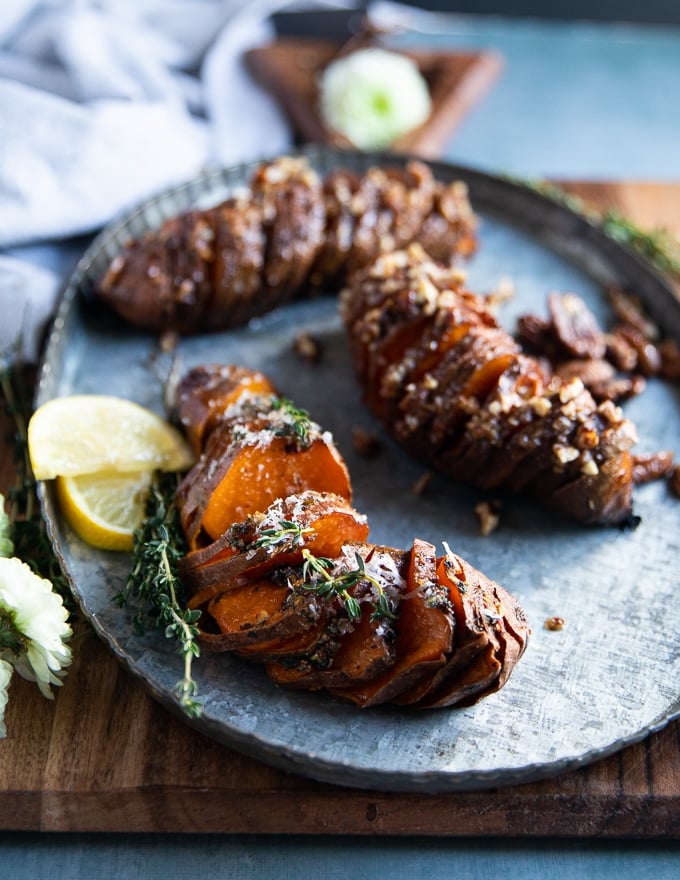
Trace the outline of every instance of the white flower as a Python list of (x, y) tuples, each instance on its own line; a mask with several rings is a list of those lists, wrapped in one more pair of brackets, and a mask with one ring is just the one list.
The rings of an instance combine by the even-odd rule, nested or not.
[(0, 658), (0, 738), (6, 737), (6, 729), (4, 723), (4, 716), (5, 710), (8, 700), (8, 686), (13, 671), (13, 667), (5, 661)]
[(327, 124), (345, 137), (355, 146), (362, 149), (372, 149), (385, 147), (426, 120), (431, 110), (431, 101), (427, 84), (413, 61), (404, 55), (377, 48), (370, 48), (355, 51), (330, 63), (320, 79), (320, 101), (322, 114)]
[(71, 662), (71, 650), (64, 642), (72, 636), (72, 630), (67, 621), (68, 614), (59, 595), (53, 591), (51, 582), (35, 574), (26, 564), (14, 558), (0, 558), (0, 635), (4, 632), (7, 638), (15, 641), (11, 647), (0, 648), (0, 659), (10, 663), (23, 678), (37, 683), (42, 695), (52, 699), (50, 685), (60, 685), (65, 669)]

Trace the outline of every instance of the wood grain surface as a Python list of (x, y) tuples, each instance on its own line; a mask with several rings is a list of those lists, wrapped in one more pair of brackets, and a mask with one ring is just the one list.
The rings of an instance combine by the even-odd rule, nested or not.
[[(502, 58), (497, 52), (448, 52), (414, 51), (404, 53), (414, 60), (428, 84), (431, 98), (431, 112), (425, 123), (393, 143), (393, 149), (403, 152), (413, 152), (430, 159), (440, 158), (443, 147), (469, 110), (490, 88), (502, 70)], [(327, 143), (342, 147), (351, 146), (344, 137), (327, 128), (319, 112), (318, 101), (318, 82), (323, 69), (337, 56), (340, 46), (330, 41), (286, 38), (249, 51), (246, 55), (247, 66), (259, 83), (276, 97), (294, 128), (303, 141)]]
[[(0, 742), (0, 830), (338, 834), (631, 837), (680, 837), (680, 720), (606, 760), (550, 780), (483, 792), (431, 795), (366, 792), (325, 785), (283, 773), (231, 751), (197, 733), (152, 701), (139, 683), (131, 678), (85, 625), (78, 627), (74, 645), (74, 665), (53, 703), (42, 699), (36, 687), (14, 676), (6, 718), (8, 737)], [(632, 183), (569, 183), (567, 188), (597, 204), (614, 205), (646, 227), (665, 226), (680, 234), (680, 184)], [(6, 489), (14, 477), (11, 454), (6, 443), (0, 447), (0, 489)], [(0, 425), (3, 438), (9, 425)]]

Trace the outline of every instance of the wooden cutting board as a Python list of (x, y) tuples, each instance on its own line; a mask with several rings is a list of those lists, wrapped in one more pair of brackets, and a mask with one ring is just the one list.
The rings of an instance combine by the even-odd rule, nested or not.
[[(14, 677), (6, 718), (8, 737), (0, 742), (0, 830), (432, 835), (527, 835), (680, 837), (680, 720), (606, 760), (550, 780), (484, 792), (439, 795), (389, 794), (332, 787), (283, 773), (227, 749), (197, 733), (165, 711), (120, 666), (86, 626), (79, 627), (74, 644), (75, 662), (54, 703), (43, 700), (35, 686)], [(570, 183), (567, 188), (597, 204), (615, 206), (645, 227), (665, 225), (680, 235), (680, 184), (628, 183)], [(11, 483), (13, 467), (7, 443), (0, 447), (0, 491)]]
[[(495, 81), (502, 69), (502, 58), (497, 52), (485, 51), (438, 52), (434, 51), (404, 51), (417, 65), (429, 88), (431, 100), (431, 113), (425, 123), (393, 143), (392, 148), (397, 151), (417, 154), (430, 159), (440, 158), (444, 146), (471, 107), (482, 97)], [(304, 142), (328, 143), (342, 147), (351, 146), (346, 139), (326, 127), (318, 109), (318, 80), (322, 71), (336, 56), (341, 47), (332, 41), (296, 38), (281, 38), (266, 46), (258, 47), (246, 53), (246, 62), (254, 78), (278, 100), (294, 129)]]

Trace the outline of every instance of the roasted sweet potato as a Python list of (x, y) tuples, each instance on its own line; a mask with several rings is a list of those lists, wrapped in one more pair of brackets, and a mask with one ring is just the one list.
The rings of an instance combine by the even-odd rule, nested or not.
[(406, 251), (385, 257), (353, 276), (340, 301), (358, 377), (368, 406), (405, 448), (451, 476), (484, 488), (497, 487), (528, 493), (544, 505), (587, 524), (608, 525), (629, 522), (632, 508), (632, 478), (630, 449), (636, 441), (635, 427), (608, 401), (598, 405), (579, 380), (564, 381), (547, 373), (539, 361), (522, 353), (517, 343), (498, 325), (482, 299), (466, 292), (460, 274), (433, 262), (421, 248), (413, 246)]
[(526, 645), (528, 630), (522, 611), (518, 612), (517, 603), (496, 584), (460, 558), (447, 554), (438, 563), (437, 572), (438, 582), (447, 587), (456, 618), (457, 636), (455, 648), (447, 665), (435, 673), (427, 691), (418, 695), (417, 703), (419, 708), (438, 708), (459, 704), (468, 705), (502, 686), (507, 680)]
[(192, 591), (191, 608), (199, 607), (221, 592), (241, 586), (245, 580), (262, 576), (273, 569), (302, 564), (304, 549), (316, 556), (334, 558), (339, 556), (344, 543), (365, 542), (369, 530), (366, 518), (353, 509), (347, 500), (336, 495), (309, 490), (300, 494), (277, 499), (264, 512), (250, 515), (242, 522), (234, 524), (209, 546), (189, 553), (180, 562), (179, 568), (183, 583)]
[(299, 636), (315, 624), (321, 613), (318, 603), (310, 602), (310, 596), (302, 591), (291, 590), (286, 584), (277, 584), (265, 577), (240, 587), (223, 592), (208, 604), (208, 613), (218, 626), (219, 633), (206, 642), (212, 649), (225, 651), (242, 649), (259, 642), (294, 636)]
[[(239, 368), (196, 368), (180, 385), (180, 413), (202, 457), (178, 489), (177, 500), (184, 529), (193, 548), (180, 563), (180, 576), (192, 593), (190, 608), (199, 610), (202, 643), (210, 651), (230, 651), (264, 666), (274, 682), (283, 687), (327, 691), (364, 708), (390, 702), (418, 709), (471, 703), (504, 684), (525, 647), (528, 630), (522, 608), (498, 586), (451, 553), (439, 561), (433, 545), (417, 539), (409, 552), (367, 543), (367, 519), (351, 507), (348, 472), (327, 434), (291, 405), (272, 394), (252, 394), (252, 387), (267, 388), (267, 378)], [(492, 355), (481, 370), (466, 371), (463, 382), (469, 394), (485, 395), (500, 368)]]
[(268, 378), (260, 372), (234, 365), (206, 365), (189, 370), (182, 378), (175, 392), (175, 408), (180, 422), (195, 453), (201, 454), (209, 435), (226, 411), (238, 401), (244, 394), (257, 395), (276, 395), (277, 391)]
[[(345, 612), (345, 616), (335, 618), (327, 651), (319, 658), (314, 655), (305, 655), (295, 664), (268, 664), (267, 672), (277, 684), (291, 688), (328, 689), (346, 688), (372, 680), (394, 664), (394, 623), (405, 591), (409, 554), (403, 551), (372, 545), (350, 545), (343, 549), (343, 554), (336, 560), (332, 571), (333, 577), (356, 573), (358, 578), (347, 589), (348, 595), (357, 603), (359, 618), (350, 615), (347, 597), (339, 600)], [(387, 604), (380, 604), (378, 590), (382, 594)], [(358, 557), (363, 561), (360, 571), (357, 565)]]
[(211, 209), (190, 211), (165, 221), (160, 229), (128, 243), (112, 263), (96, 287), (97, 295), (124, 319), (155, 332), (171, 330), (186, 334), (235, 326), (264, 313), (301, 292), (318, 288), (337, 289), (351, 272), (375, 259), (379, 254), (421, 239), (433, 256), (448, 263), (457, 257), (468, 257), (476, 247), (476, 223), (464, 184), (435, 182), (427, 165), (411, 161), (403, 168), (369, 168), (364, 175), (336, 169), (324, 182), (303, 157), (283, 157), (256, 168), (247, 191), (233, 196)]
[(348, 632), (339, 634), (337, 648), (333, 653), (331, 663), (325, 668), (315, 668), (307, 654), (294, 665), (278, 663), (270, 663), (266, 665), (267, 674), (276, 684), (287, 688), (312, 690), (345, 688), (371, 680), (393, 664), (393, 648), (386, 633), (385, 627), (371, 620), (370, 616), (364, 615), (358, 623)]

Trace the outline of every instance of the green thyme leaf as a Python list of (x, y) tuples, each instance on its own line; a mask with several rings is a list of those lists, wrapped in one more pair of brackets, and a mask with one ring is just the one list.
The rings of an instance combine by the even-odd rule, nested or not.
[(313, 427), (308, 412), (298, 408), (287, 398), (276, 397), (272, 399), (271, 408), (275, 411), (281, 412), (285, 417), (281, 425), (276, 427), (275, 432), (276, 436), (287, 437), (293, 440), (302, 448), (308, 448), (311, 441), (310, 437)]
[(285, 545), (289, 545), (293, 547), (299, 546), (303, 543), (305, 535), (312, 530), (308, 528), (304, 528), (298, 524), (291, 521), (281, 520), (279, 523), (279, 528), (271, 528), (262, 530), (258, 539), (254, 541), (252, 546), (256, 548), (273, 548)]

